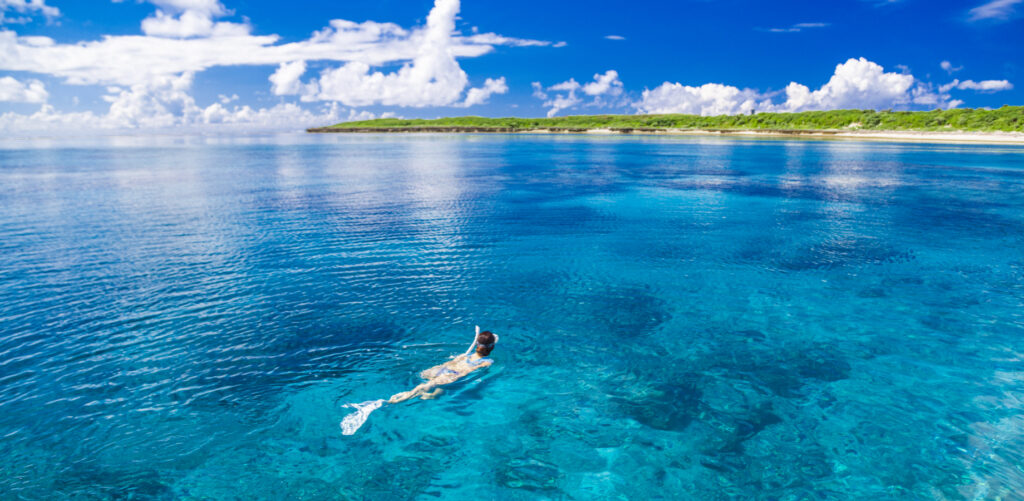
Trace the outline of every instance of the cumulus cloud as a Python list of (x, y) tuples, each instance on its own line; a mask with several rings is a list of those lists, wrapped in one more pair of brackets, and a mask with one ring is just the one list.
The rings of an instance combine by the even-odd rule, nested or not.
[[(46, 5), (46, 0), (0, 0), (0, 24), (10, 23), (21, 24), (29, 22), (31, 18), (25, 17), (38, 14), (50, 19), (60, 16), (60, 12), (58, 8), (52, 6)], [(6, 17), (7, 12), (13, 12), (26, 15), (10, 18)]]
[(311, 87), (302, 83), (301, 78), (307, 71), (307, 65), (304, 60), (281, 64), (278, 68), (268, 79), (272, 84), (271, 90), (273, 94), (278, 96), (293, 95), (308, 95), (317, 93), (315, 87)]
[(544, 103), (544, 107), (550, 107), (547, 113), (547, 117), (550, 118), (558, 114), (560, 111), (574, 107), (583, 101), (576, 95), (574, 90), (568, 94), (555, 96), (554, 98)]
[(149, 3), (153, 4), (160, 8), (175, 11), (192, 11), (211, 16), (222, 16), (228, 13), (227, 9), (223, 6), (219, 0), (145, 0)]
[(986, 20), (1007, 20), (1015, 13), (1016, 5), (1021, 3), (1023, 0), (993, 0), (976, 7), (970, 10), (968, 20), (972, 22)]
[[(547, 42), (517, 39), (491, 34), (476, 34), (461, 40), (455, 33), (455, 21), (460, 9), (460, 0), (437, 0), (427, 19), (426, 26), (408, 32), (394, 25), (377, 25), (373, 27), (381, 36), (403, 38), (409, 41), (415, 51), (411, 59), (393, 72), (375, 71), (370, 63), (363, 61), (353, 61), (321, 72), (319, 78), (306, 84), (295, 83), (288, 89), (293, 93), (300, 94), (304, 100), (334, 101), (355, 107), (382, 105), (410, 107), (445, 106), (470, 106), (486, 102), (491, 95), (506, 93), (508, 89), (505, 78), (487, 79), (483, 87), (469, 89), (464, 100), (462, 96), (470, 80), (457, 61), (460, 48), (466, 42), (520, 46), (546, 45)], [(334, 25), (338, 30), (351, 29), (351, 25), (344, 26)]]
[(808, 87), (795, 82), (789, 84), (786, 89), (786, 101), (782, 106), (783, 111), (802, 111), (853, 108), (871, 108), (875, 109), (897, 107), (910, 101), (908, 93), (915, 81), (913, 75), (885, 72), (883, 67), (864, 58), (850, 60), (837, 66), (834, 75), (822, 88), (812, 92)]
[(94, 134), (100, 131), (121, 131), (142, 128), (161, 130), (215, 131), (222, 130), (272, 131), (301, 130), (308, 127), (343, 121), (364, 120), (394, 116), (390, 113), (379, 115), (363, 110), (348, 109), (347, 115), (337, 103), (325, 105), (319, 110), (311, 111), (293, 103), (284, 103), (268, 108), (253, 108), (249, 106), (228, 107), (227, 103), (219, 102), (202, 108), (184, 91), (191, 82), (188, 77), (168, 81), (158, 89), (113, 89), (118, 93), (105, 96), (111, 103), (111, 109), (106, 115), (89, 112), (62, 113), (49, 105), (44, 105), (34, 114), (20, 114), (11, 112), (0, 114), (0, 131), (9, 134), (28, 134), (58, 130), (68, 134)]
[(417, 50), (411, 62), (405, 64), (395, 72), (387, 73), (372, 70), (369, 64), (357, 61), (348, 63), (340, 67), (323, 71), (318, 82), (319, 92), (315, 99), (337, 101), (350, 106), (366, 106), (376, 104), (418, 107), (451, 105), (458, 101), (468, 83), (468, 77), (459, 65), (452, 50), (455, 19), (460, 9), (460, 0), (437, 0), (428, 17), (425, 29), (416, 32)]
[(143, 33), (149, 36), (178, 38), (217, 36), (244, 36), (250, 34), (250, 26), (243, 24), (224, 22), (214, 22), (213, 18), (200, 12), (188, 10), (176, 15), (169, 14), (163, 11), (158, 11), (154, 16), (143, 20), (141, 26)]
[(605, 74), (594, 74), (594, 81), (587, 84), (582, 87), (582, 91), (589, 96), (596, 96), (609, 95), (616, 96), (621, 94), (623, 89), (623, 84), (619, 79), (618, 71), (613, 70), (608, 70)]
[[(246, 24), (223, 22), (215, 22), (213, 19), (232, 14), (219, 0), (143, 0), (159, 8), (154, 14), (141, 22), (141, 29), (146, 35), (157, 37), (179, 38), (221, 36), (244, 36), (250, 33), (251, 27)], [(125, 0), (113, 0), (118, 3)]]
[[(812, 91), (808, 86), (792, 81), (782, 93), (767, 93), (715, 83), (693, 86), (667, 82), (652, 90), (645, 90), (636, 106), (640, 113), (680, 113), (706, 115), (733, 114), (756, 112), (794, 112), (818, 110), (908, 108), (912, 106), (955, 107), (963, 102), (959, 100), (953, 100), (948, 93), (951, 89), (991, 90), (1005, 90), (1010, 82), (964, 83), (957, 81), (955, 85), (938, 87), (937, 92), (931, 85), (917, 80), (912, 74), (904, 73), (886, 72), (883, 67), (864, 58), (852, 59), (836, 66), (834, 74), (826, 84)], [(777, 103), (777, 94), (785, 95), (784, 101)]]
[(644, 90), (641, 101), (637, 105), (639, 112), (645, 114), (667, 114), (672, 113), (702, 115), (744, 114), (770, 106), (770, 102), (756, 91), (715, 83), (709, 83), (697, 87), (665, 82), (660, 86), (652, 90)]
[[(96, 41), (63, 44), (46, 37), (22, 37), (11, 31), (0, 30), (0, 70), (29, 72), (55, 76), (73, 84), (122, 85), (128, 86), (220, 66), (275, 66), (296, 61), (360, 62), (370, 68), (411, 62), (423, 58), (441, 60), (482, 56), (494, 50), (496, 45), (551, 45), (550, 42), (519, 39), (490, 34), (467, 36), (440, 29), (446, 27), (454, 29), (454, 16), (458, 10), (459, 0), (438, 0), (427, 28), (407, 30), (391, 23), (335, 21), (306, 40), (281, 45), (278, 35), (253, 35), (238, 28), (214, 28), (206, 35), (198, 34), (206, 31), (191, 27), (169, 35), (192, 33), (196, 36), (171, 38), (160, 36), (108, 36)], [(214, 8), (221, 3), (202, 0), (152, 0), (164, 14), (178, 20), (189, 11), (201, 16), (213, 16), (223, 11)], [(159, 19), (160, 13), (146, 19)]]
[[(157, 128), (212, 123), (241, 123), (287, 112), (298, 119), (309, 118), (291, 108), (252, 109), (247, 107), (226, 108), (234, 98), (203, 108), (189, 95), (194, 75), (209, 68), (223, 66), (277, 66), (269, 80), (271, 93), (280, 96), (297, 95), (303, 102), (326, 101), (328, 106), (346, 105), (356, 107), (374, 104), (400, 106), (470, 106), (486, 102), (491, 96), (509, 91), (504, 77), (488, 78), (481, 87), (467, 89), (470, 80), (459, 64), (458, 58), (478, 57), (493, 51), (496, 46), (552, 46), (550, 42), (515, 38), (477, 31), (466, 37), (454, 29), (460, 6), (459, 0), (436, 0), (424, 26), (407, 29), (392, 23), (358, 22), (337, 19), (305, 40), (281, 44), (277, 35), (252, 36), (250, 25), (219, 21), (232, 13), (218, 0), (145, 0), (157, 9), (142, 22), (142, 36), (106, 36), (99, 40), (64, 44), (43, 36), (20, 36), (12, 31), (0, 29), (0, 70), (52, 75), (71, 85), (91, 85), (107, 87), (108, 113), (100, 115), (88, 113), (64, 114), (46, 106), (34, 115), (4, 115), (4, 126), (29, 125), (33, 116), (40, 124), (91, 123), (99, 127)], [(302, 80), (312, 61), (341, 62), (340, 66), (325, 69), (307, 83)], [(44, 0), (0, 0), (5, 4), (43, 6)], [(30, 83), (22, 86), (40, 103), (39, 88)], [(321, 113), (321, 123), (334, 119)], [(390, 73), (380, 68), (400, 66)]]
[[(563, 110), (572, 108), (585, 102), (584, 98), (577, 94), (581, 92), (593, 99), (586, 105), (593, 106), (604, 106), (617, 104), (608, 100), (623, 95), (623, 84), (619, 78), (618, 72), (614, 70), (609, 70), (602, 74), (595, 74), (592, 81), (586, 84), (581, 84), (573, 79), (550, 86), (545, 89), (538, 81), (532, 83), (534, 97), (544, 100), (543, 106), (548, 107), (547, 117), (553, 117)], [(554, 97), (549, 97), (548, 91), (554, 93)]]
[(46, 102), (48, 98), (48, 94), (43, 83), (37, 80), (31, 80), (27, 82), (22, 82), (12, 77), (0, 77), (0, 102), (33, 103), (42, 103)]
[(459, 106), (468, 107), (486, 103), (493, 94), (502, 94), (507, 93), (509, 89), (504, 76), (498, 79), (487, 79), (482, 87), (470, 89), (467, 93), (465, 101)]

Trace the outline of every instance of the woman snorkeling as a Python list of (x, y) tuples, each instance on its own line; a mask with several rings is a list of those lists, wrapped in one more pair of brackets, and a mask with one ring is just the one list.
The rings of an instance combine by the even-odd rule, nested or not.
[[(490, 366), (494, 362), (489, 356), (500, 337), (487, 330), (477, 334), (474, 343), (467, 352), (443, 364), (435, 366), (421, 372), (419, 376), (427, 381), (410, 390), (393, 395), (387, 402), (392, 404), (404, 401), (418, 396), (422, 399), (433, 399), (443, 390), (439, 387), (454, 382), (476, 370)], [(476, 347), (475, 352), (472, 346)]]
[(417, 397), (424, 399), (433, 399), (442, 391), (440, 386), (452, 383), (478, 369), (490, 366), (494, 362), (489, 356), (500, 337), (489, 331), (480, 332), (477, 326), (477, 332), (473, 342), (465, 354), (459, 355), (450, 361), (423, 371), (419, 375), (427, 381), (410, 390), (396, 394), (386, 401), (382, 399), (358, 403), (345, 404), (345, 406), (356, 410), (344, 418), (340, 424), (343, 435), (353, 435), (365, 422), (371, 413), (386, 403), (398, 403)]

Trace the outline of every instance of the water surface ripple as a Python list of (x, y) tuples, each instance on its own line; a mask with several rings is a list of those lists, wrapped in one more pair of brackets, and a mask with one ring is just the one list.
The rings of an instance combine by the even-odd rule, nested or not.
[[(370, 136), (174, 137), (0, 142), (0, 491), (5, 499), (446, 499), (461, 496), (500, 499), (1014, 499), (1024, 488), (1024, 147), (626, 137)], [(491, 371), (454, 385), (439, 399), (381, 408), (355, 436), (341, 436), (342, 404), (384, 397), (414, 385), (417, 372), (465, 348), (475, 323), (502, 334)]]

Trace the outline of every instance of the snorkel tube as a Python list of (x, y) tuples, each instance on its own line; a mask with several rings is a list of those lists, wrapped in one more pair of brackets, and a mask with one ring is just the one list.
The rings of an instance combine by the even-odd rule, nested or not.
[(480, 328), (477, 324), (475, 327), (475, 334), (472, 342), (469, 348), (464, 355), (468, 358), (473, 352), (477, 344), (477, 339), (480, 333)]
[[(481, 331), (479, 326), (477, 325), (475, 329), (475, 334), (472, 342), (469, 348), (464, 355), (467, 359), (471, 356), (478, 344), (477, 340)], [(497, 344), (498, 340), (500, 339), (498, 335), (494, 333), (495, 339), (493, 344)]]

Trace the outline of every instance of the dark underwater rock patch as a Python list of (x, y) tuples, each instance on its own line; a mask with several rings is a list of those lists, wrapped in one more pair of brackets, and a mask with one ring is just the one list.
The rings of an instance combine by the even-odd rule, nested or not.
[(82, 492), (83, 489), (94, 493), (97, 499), (142, 499), (165, 500), (175, 499), (172, 489), (160, 480), (159, 475), (153, 470), (136, 471), (112, 470), (99, 466), (76, 463), (69, 466), (62, 475), (56, 478), (53, 488), (55, 492)]
[(557, 487), (559, 481), (562, 477), (562, 473), (556, 466), (534, 459), (516, 460), (509, 462), (495, 473), (498, 484), (507, 488), (521, 490), (548, 495), (556, 495), (560, 498), (564, 497), (564, 493)]
[(775, 414), (770, 403), (765, 403), (752, 409), (745, 415), (735, 421), (732, 433), (726, 437), (722, 444), (712, 453), (740, 454), (744, 453), (743, 444), (771, 425), (782, 423), (782, 418)]
[(748, 381), (776, 396), (786, 398), (796, 398), (802, 396), (805, 386), (818, 383), (839, 381), (850, 377), (851, 365), (840, 353), (848, 353), (849, 349), (833, 347), (825, 344), (803, 344), (784, 349), (773, 349), (763, 342), (768, 337), (759, 330), (724, 331), (715, 338), (720, 342), (716, 350), (693, 362), (691, 368), (722, 375), (727, 378)]
[(545, 284), (531, 295), (544, 298), (540, 306), (543, 311), (550, 311), (558, 315), (557, 325), (565, 331), (585, 333), (590, 337), (608, 336), (626, 338), (632, 338), (650, 334), (673, 317), (667, 302), (656, 296), (653, 290), (646, 286), (632, 286), (602, 285), (579, 290), (580, 280), (562, 280)]
[(660, 383), (656, 385), (642, 397), (617, 397), (612, 400), (625, 415), (645, 426), (655, 429), (669, 431), (681, 431), (688, 427), (700, 411), (702, 393), (694, 376), (676, 381)]
[(762, 332), (757, 330), (741, 330), (735, 332), (735, 335), (743, 339), (754, 341), (763, 341), (766, 339), (766, 335)]
[(848, 362), (824, 350), (818, 349), (810, 349), (749, 364), (741, 364), (735, 369), (762, 384), (775, 395), (786, 398), (792, 398), (801, 396), (806, 385), (817, 382), (833, 382), (848, 378), (851, 367)]
[(798, 374), (804, 378), (828, 382), (838, 381), (848, 378), (851, 368), (850, 364), (830, 351), (822, 348), (814, 348), (801, 353), (793, 362)]
[(616, 334), (631, 337), (648, 334), (671, 318), (671, 314), (668, 310), (666, 302), (640, 288), (622, 288), (613, 296), (599, 295), (588, 297), (590, 306), (599, 322), (605, 326), (608, 330)]

